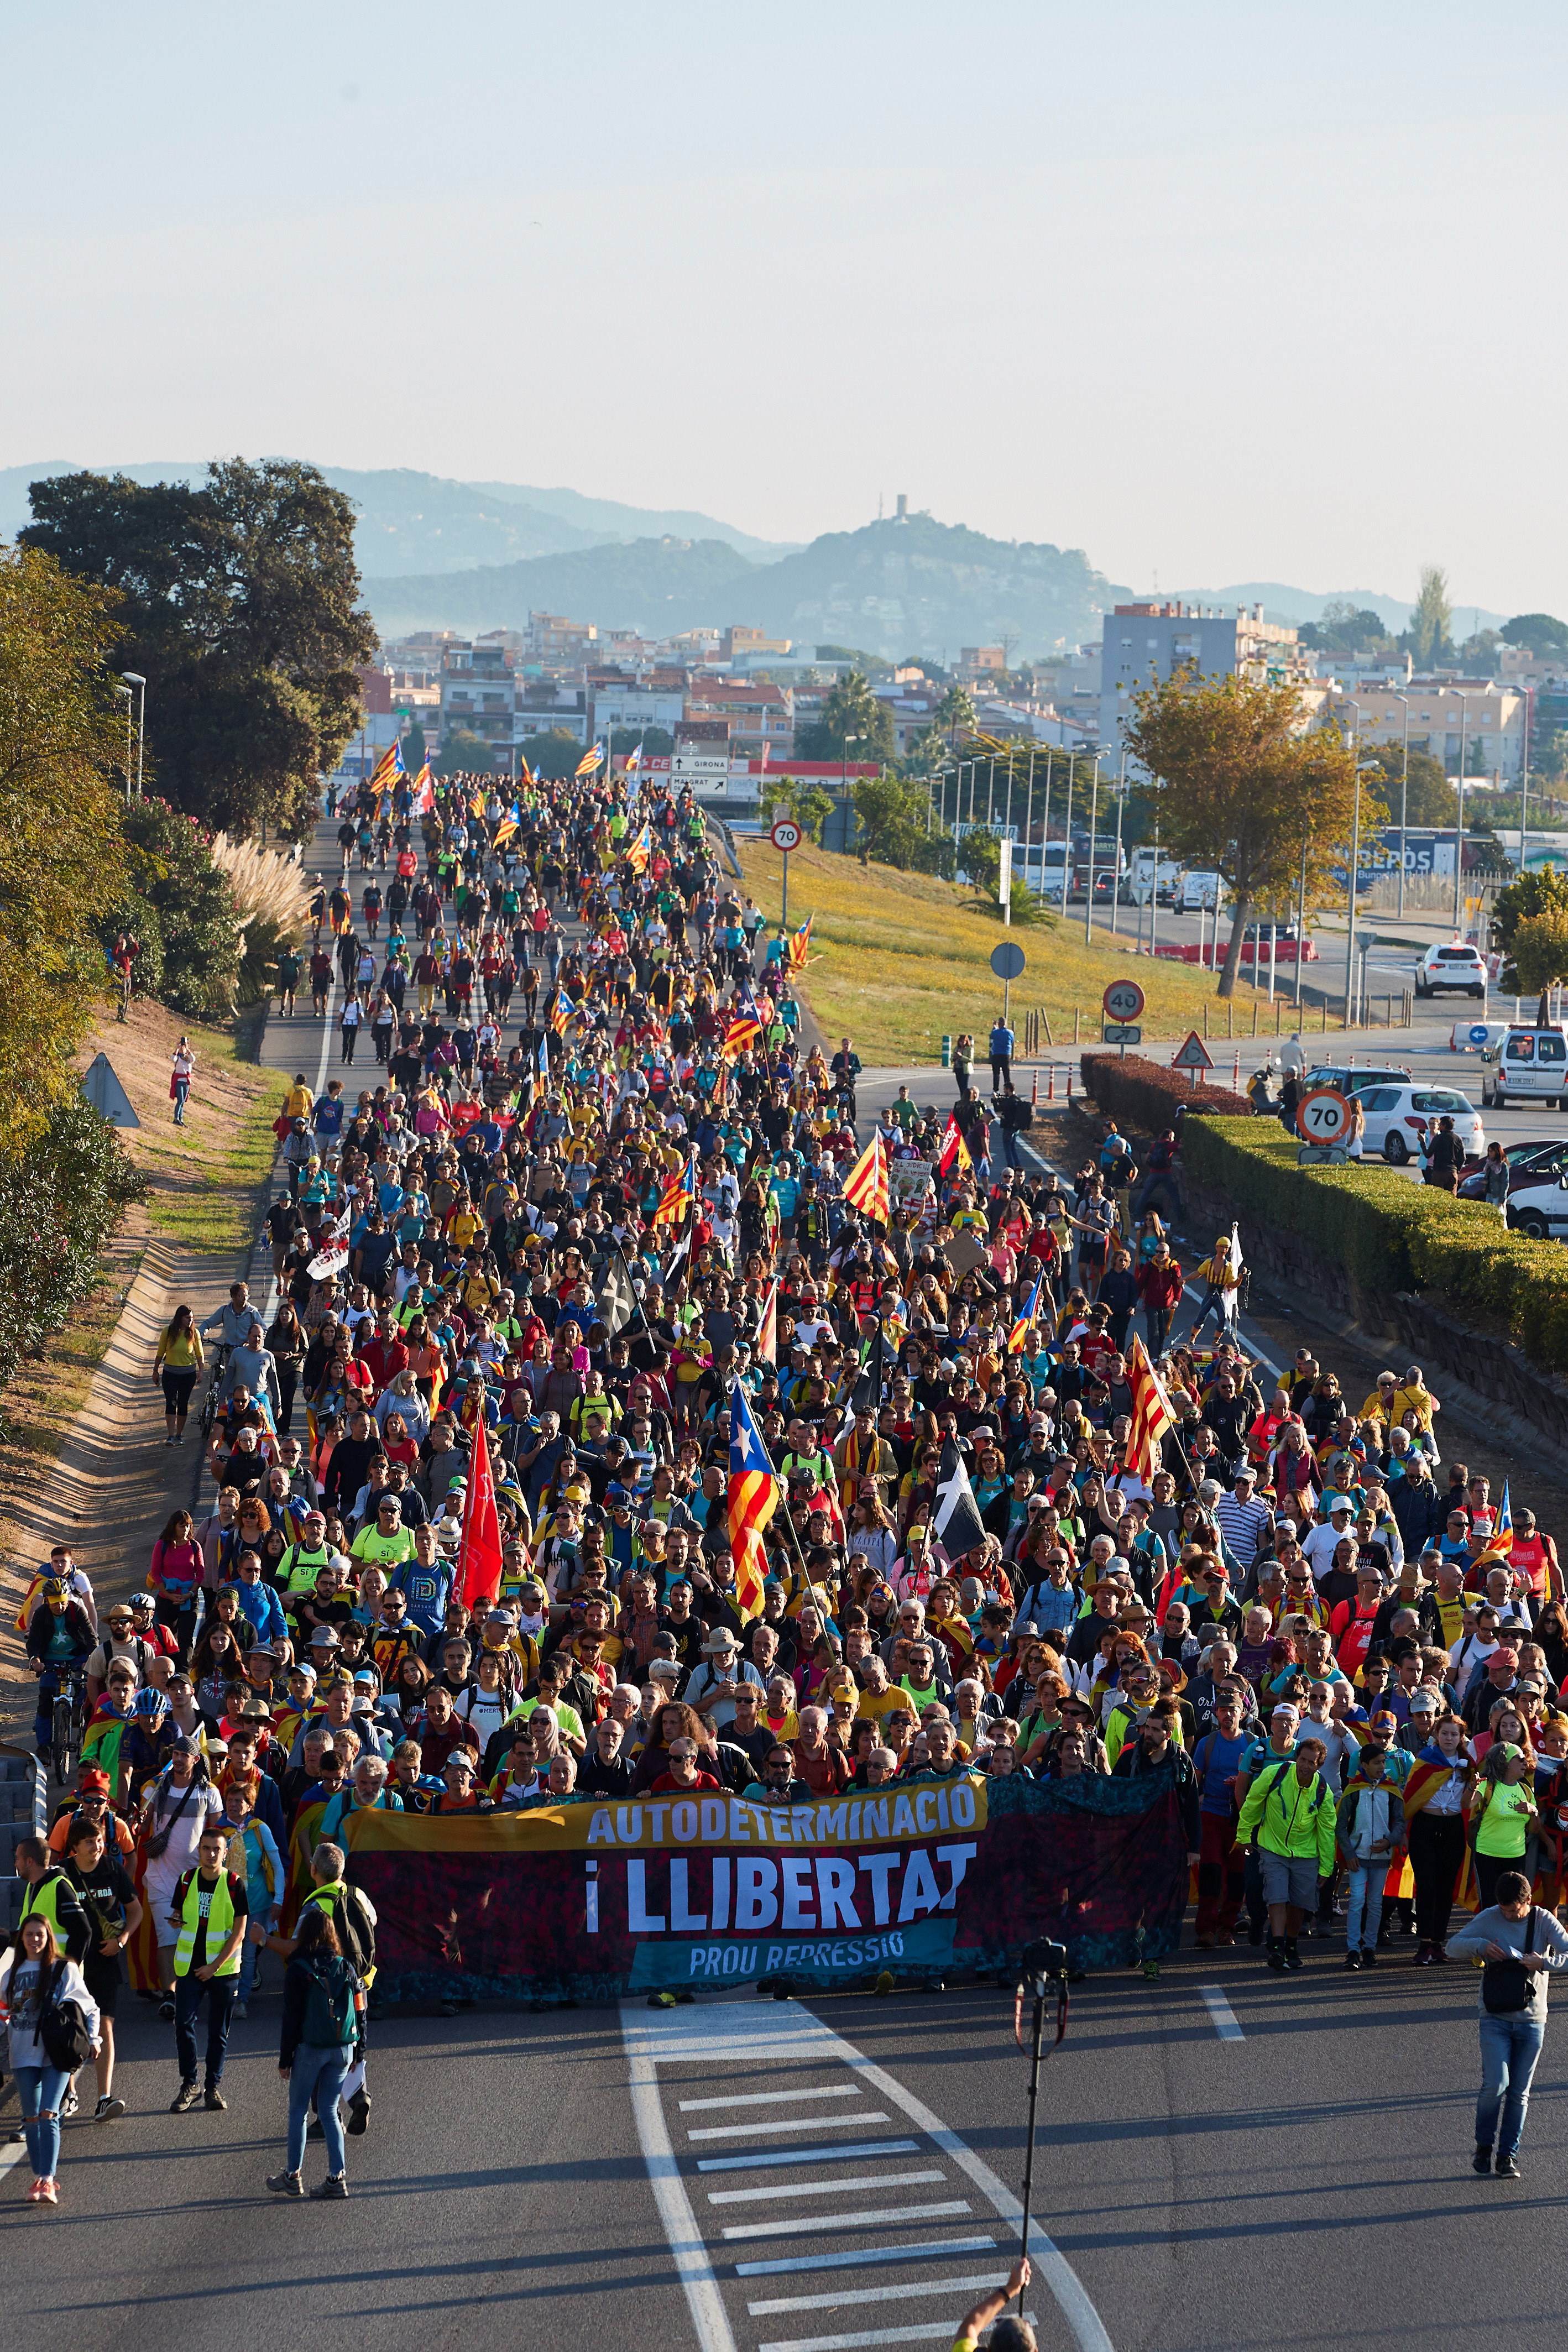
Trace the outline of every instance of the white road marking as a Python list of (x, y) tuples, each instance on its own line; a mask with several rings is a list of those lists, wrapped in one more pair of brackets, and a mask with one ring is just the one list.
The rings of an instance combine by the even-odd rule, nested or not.
[(897, 2246), (830, 2252), (817, 2255), (736, 2263), (735, 2272), (738, 2277), (846, 2269), (881, 2263), (927, 2260), (992, 2250), (995, 2245), (994, 2238), (985, 2235), (967, 2237)]
[[(794, 2199), (818, 2198), (867, 2189), (879, 2189), (942, 2182), (946, 2177), (940, 2169), (933, 2168), (903, 2173), (860, 2175), (820, 2184), (788, 2184), (787, 2193)], [(761, 2187), (745, 2189), (710, 2191), (706, 2201), (711, 2206), (731, 2205), (742, 2202), (776, 2200), (783, 2191), (778, 2184), (770, 2183)]]
[(736, 2352), (735, 2343), (712, 2265), (685, 2187), (665, 2123), (658, 2084), (655, 2042), (644, 2024), (635, 2025), (630, 2016), (623, 2016), (623, 2035), (627, 2055), (632, 2110), (654, 2198), (689, 2310), (700, 2352)]
[(1223, 2041), (1238, 2041), (1246, 2037), (1222, 1989), (1216, 1986), (1199, 1987), (1202, 1999), (1215, 2024), (1218, 2037)]
[(795, 2102), (800, 2103), (839, 2096), (851, 2097), (858, 2095), (854, 2084), (842, 2084), (795, 2091), (782, 2091), (731, 2096), (680, 2100), (678, 2105), (681, 2113), (717, 2108), (731, 2108)]
[[(788, 2120), (792, 2130), (858, 2126), (885, 2123), (890, 2120), (885, 2112), (872, 2110), (817, 2117), (795, 2116)], [(738, 2137), (776, 2132), (780, 2126), (776, 2118), (728, 2126), (689, 2128), (688, 2137), (693, 2142), (707, 2141), (724, 2137)]]
[(26, 2151), (25, 2138), (19, 2136), (15, 2142), (0, 2147), (0, 2178), (22, 2160)]
[(763, 2152), (751, 2150), (742, 2155), (699, 2159), (696, 2168), (699, 2173), (744, 2169), (752, 2168), (833, 2162), (879, 2156), (916, 2153), (917, 2144), (912, 2138), (858, 2143), (830, 2149), (819, 2147)]
[(958, 2294), (998, 2288), (1005, 2284), (1007, 2273), (994, 2269), (984, 2273), (972, 2273), (944, 2279), (929, 2279), (879, 2287), (868, 2287), (847, 2282), (832, 2290), (815, 2294), (752, 2301), (747, 2305), (749, 2316), (780, 2315), (787, 2312), (830, 2309), (845, 2305), (890, 2302), (939, 2294)]
[(816, 2232), (914, 2222), (968, 2214), (973, 2210), (966, 2200), (947, 2200), (923, 2205), (882, 2209), (830, 2218), (813, 2217), (808, 2224), (795, 2217), (765, 2223), (725, 2227), (721, 2233), (725, 2241), (805, 2235), (807, 2229)]
[[(944, 2323), (923, 2324), (798, 2339), (776, 2340), (761, 2344), (757, 2352), (861, 2352), (861, 2348), (883, 2345), (951, 2341), (954, 2323), (951, 2320)], [(1037, 2325), (1037, 2315), (1031, 2312), (1025, 2315), (1030, 2326)]]

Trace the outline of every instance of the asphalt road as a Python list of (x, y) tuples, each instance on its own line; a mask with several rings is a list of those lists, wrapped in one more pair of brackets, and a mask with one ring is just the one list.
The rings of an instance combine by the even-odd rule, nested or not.
[[(276, 1990), (236, 2030), (227, 2114), (172, 2117), (172, 2034), (142, 2003), (125, 2020), (124, 2119), (68, 2131), (58, 2210), (28, 2209), (23, 2164), (0, 2178), (0, 2263), (10, 2341), (67, 2340), (79, 2352), (121, 2346), (131, 2307), (142, 2336), (174, 2352), (215, 2340), (215, 2321), (272, 2342), (321, 2341), (336, 2322), (363, 2347), (494, 2344), (498, 2327), (574, 2352), (611, 2342), (663, 2352), (835, 2352), (856, 2346), (950, 2343), (953, 2324), (1016, 2247), (1027, 2066), (1012, 2043), (1010, 1999), (991, 1986), (936, 1995), (706, 2002), (691, 2009), (407, 2019), (375, 2029), (371, 2131), (351, 2143), (346, 2205), (278, 2204), (261, 2184), (280, 2160), (282, 2094), (275, 2071)], [(1564, 2188), (1564, 2025), (1551, 2028), (1515, 2186), (1478, 2179), (1468, 2169), (1477, 2045), (1472, 1972), (1414, 1973), (1403, 1943), (1374, 1979), (1344, 1975), (1339, 1948), (1310, 1944), (1300, 1977), (1274, 1979), (1247, 1948), (1170, 1961), (1160, 1983), (1111, 1975), (1075, 1992), (1067, 2043), (1043, 2072), (1036, 2192), (1037, 2278), (1026, 2299), (1044, 2345), (1093, 2352), (1458, 2340), (1543, 2327), (1561, 2309), (1555, 2227)]]

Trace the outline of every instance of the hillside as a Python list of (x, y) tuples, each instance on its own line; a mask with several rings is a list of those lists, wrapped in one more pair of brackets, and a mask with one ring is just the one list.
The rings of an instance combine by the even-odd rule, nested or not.
[(423, 626), (447, 626), (467, 630), (525, 627), (531, 608), (561, 612), (607, 629), (634, 626), (658, 635), (748, 615), (755, 568), (721, 540), (644, 539), (626, 545), (604, 546), (448, 574), (365, 579), (363, 593), (384, 637)]
[(1010, 641), (1020, 656), (1100, 635), (1100, 614), (1125, 591), (1112, 587), (1081, 552), (1039, 543), (1008, 543), (921, 515), (825, 536), (778, 562), (752, 566), (719, 541), (651, 541), (463, 573), (366, 579), (364, 596), (384, 635), (416, 626), (521, 627), (531, 606), (559, 610), (606, 628), (637, 623), (651, 632), (739, 621), (800, 643), (848, 642), (891, 659), (913, 653), (956, 660), (963, 645)]

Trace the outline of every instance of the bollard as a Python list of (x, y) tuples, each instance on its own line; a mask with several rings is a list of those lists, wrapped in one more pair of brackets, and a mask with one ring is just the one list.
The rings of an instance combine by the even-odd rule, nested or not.
[(1037, 1108), (1039, 1100), (1038, 1075), (1037, 1068), (1032, 1077), (1031, 1106)]
[(1075, 1046), (1079, 1044), (1080, 1025), (1080, 1008), (1075, 1005), (1074, 1012), (1074, 1030), (1073, 1042)]
[(1239, 1091), (1239, 1076), (1240, 1056), (1238, 1049), (1234, 1057), (1233, 1078), (1233, 1091)]
[(952, 1039), (952, 1034), (942, 1034), (941, 1042), (941, 1066), (944, 1069), (951, 1068)]
[(1054, 1064), (1047, 1066), (1047, 1103), (1054, 1102), (1055, 1097), (1054, 1078)]
[(1067, 1072), (1067, 1099), (1068, 1105), (1070, 1108), (1072, 1098), (1073, 1066), (1069, 1062)]

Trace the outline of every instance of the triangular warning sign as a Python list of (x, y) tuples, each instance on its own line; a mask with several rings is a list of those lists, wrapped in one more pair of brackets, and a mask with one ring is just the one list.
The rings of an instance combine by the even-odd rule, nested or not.
[(106, 1055), (100, 1052), (82, 1078), (82, 1091), (88, 1102), (100, 1113), (111, 1126), (118, 1128), (139, 1129), (141, 1122)]
[(1185, 1041), (1173, 1058), (1172, 1067), (1187, 1070), (1205, 1070), (1214, 1068), (1213, 1059), (1196, 1032), (1189, 1032)]

